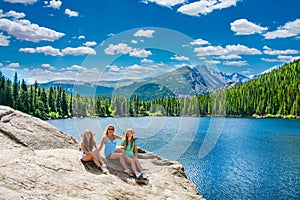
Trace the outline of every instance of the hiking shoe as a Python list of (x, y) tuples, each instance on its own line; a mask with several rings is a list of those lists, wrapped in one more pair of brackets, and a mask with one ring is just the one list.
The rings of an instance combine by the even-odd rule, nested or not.
[(147, 179), (147, 177), (145, 173), (143, 173), (145, 172), (141, 173), (141, 175), (143, 179)]
[(101, 166), (100, 169), (104, 174), (108, 174), (108, 171), (106, 167), (105, 166)]
[(142, 174), (138, 172), (135, 172), (135, 176), (138, 180), (140, 178)]

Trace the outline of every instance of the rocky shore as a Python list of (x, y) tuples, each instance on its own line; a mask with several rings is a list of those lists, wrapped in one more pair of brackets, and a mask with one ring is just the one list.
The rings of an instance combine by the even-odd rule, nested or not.
[(70, 136), (58, 130), (54, 127), (46, 122), (6, 106), (0, 106), (0, 199), (204, 199), (201, 195), (197, 194), (197, 190), (194, 184), (187, 179), (180, 163), (163, 159), (151, 153), (147, 152), (140, 153), (140, 160), (146, 171), (149, 177), (149, 185), (143, 185), (138, 184), (121, 172), (112, 166), (109, 167), (110, 174), (107, 175), (103, 174), (90, 163), (81, 163), (78, 158), (78, 149), (79, 145), (78, 141)]

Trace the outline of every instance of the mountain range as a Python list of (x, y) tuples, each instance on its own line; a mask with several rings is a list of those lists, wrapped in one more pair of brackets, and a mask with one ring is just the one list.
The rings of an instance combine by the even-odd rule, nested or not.
[(183, 96), (192, 96), (210, 93), (225, 87), (229, 84), (239, 84), (247, 82), (250, 78), (238, 73), (228, 74), (221, 72), (203, 65), (199, 65), (194, 67), (184, 66), (159, 76), (144, 79), (134, 80), (110, 81), (86, 82), (71, 80), (58, 80), (40, 84), (40, 86), (44, 88), (57, 87), (63, 87), (67, 92), (75, 94), (78, 93), (84, 96), (91, 96), (100, 94), (103, 95), (120, 95), (128, 98), (132, 98), (134, 94), (138, 94), (140, 98), (146, 100), (153, 99), (164, 96), (174, 96), (178, 97)]

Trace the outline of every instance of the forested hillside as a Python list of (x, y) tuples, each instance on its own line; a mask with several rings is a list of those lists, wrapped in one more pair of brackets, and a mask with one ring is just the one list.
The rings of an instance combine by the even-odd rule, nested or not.
[(94, 97), (86, 97), (79, 94), (73, 95), (66, 92), (64, 88), (60, 87), (52, 87), (49, 89), (41, 88), (37, 82), (33, 85), (28, 86), (23, 79), (19, 81), (16, 72), (13, 82), (6, 78), (0, 73), (0, 104), (9, 106), (44, 119), (53, 118), (76, 117), (96, 117), (119, 116), (142, 116), (149, 115), (172, 116), (251, 116), (300, 118), (300, 60), (287, 64), (260, 77), (243, 84), (211, 94), (192, 97), (161, 97), (154, 100), (144, 101), (137, 94), (133, 94), (132, 98), (124, 98), (121, 94), (109, 96), (97, 95)]

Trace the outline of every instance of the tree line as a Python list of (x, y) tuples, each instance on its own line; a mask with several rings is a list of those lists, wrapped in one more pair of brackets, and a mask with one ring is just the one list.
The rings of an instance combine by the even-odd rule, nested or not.
[(13, 82), (6, 78), (0, 73), (0, 104), (9, 106), (16, 109), (43, 119), (56, 118), (79, 117), (111, 117), (134, 116), (217, 116), (236, 116), (240, 117), (251, 116), (284, 117), (299, 118), (300, 114), (300, 60), (287, 64), (260, 77), (234, 87), (225, 89), (211, 94), (191, 97), (163, 97), (152, 100), (144, 101), (135, 93), (132, 98), (128, 99), (120, 95), (112, 96), (97, 95), (94, 97), (86, 97), (79, 94), (69, 94), (63, 87), (50, 87), (49, 89), (41, 88), (37, 82), (32, 85), (27, 85), (23, 78), (20, 82), (16, 72), (14, 77)]

